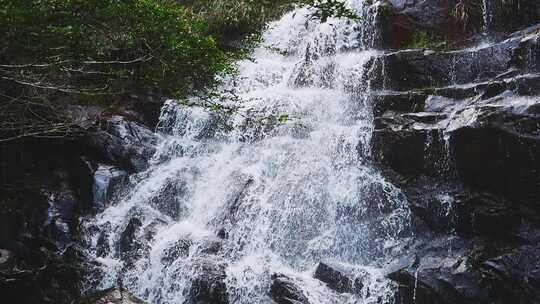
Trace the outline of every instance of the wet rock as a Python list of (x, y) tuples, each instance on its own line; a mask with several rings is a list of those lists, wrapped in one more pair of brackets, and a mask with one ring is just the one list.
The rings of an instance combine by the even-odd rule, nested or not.
[(373, 110), (376, 117), (381, 116), (388, 111), (405, 113), (408, 112), (416, 112), (424, 110), (425, 101), (428, 96), (421, 92), (411, 91), (401, 92), (383, 91), (381, 92), (375, 92), (373, 97), (374, 106)]
[(104, 122), (102, 126), (89, 133), (84, 139), (84, 143), (94, 150), (98, 154), (113, 163), (118, 164), (130, 171), (141, 171), (147, 168), (149, 159), (153, 156), (158, 138), (158, 136), (146, 127), (140, 124), (127, 120), (120, 116), (114, 116)]
[(521, 217), (515, 205), (510, 202), (486, 193), (468, 195), (464, 194), (459, 196), (456, 202), (456, 230), (458, 234), (465, 236), (482, 235), (494, 237), (499, 239), (517, 229), (521, 224)]
[(93, 176), (93, 195), (95, 210), (97, 212), (101, 212), (107, 207), (115, 192), (126, 181), (128, 173), (113, 166), (99, 165)]
[(175, 177), (167, 180), (164, 186), (160, 188), (158, 192), (151, 198), (150, 203), (152, 206), (161, 212), (173, 218), (177, 218), (181, 215), (185, 205), (184, 196), (189, 190), (188, 186), (185, 180)]
[(96, 255), (99, 257), (103, 257), (107, 256), (110, 252), (110, 247), (109, 242), (111, 225), (108, 221), (107, 224), (103, 226), (103, 228), (99, 234), (99, 235), (96, 246)]
[(64, 246), (68, 244), (75, 239), (78, 224), (79, 208), (81, 208), (80, 203), (75, 194), (70, 188), (65, 188), (61, 190), (48, 193), (48, 201), (49, 205), (46, 226), (52, 238), (61, 245)]
[(272, 277), (272, 282), (269, 293), (272, 299), (278, 304), (309, 304), (309, 300), (296, 284), (291, 279), (286, 276), (279, 274), (274, 274)]
[(355, 278), (346, 270), (338, 266), (334, 265), (330, 266), (324, 263), (320, 263), (317, 267), (315, 273), (313, 277), (327, 284), (328, 287), (340, 293), (355, 293), (359, 294), (363, 288), (363, 284), (360, 278)]
[[(513, 51), (520, 44), (516, 39), (507, 42), (472, 51), (440, 52), (427, 52), (423, 50), (410, 50), (400, 51), (384, 55), (375, 62), (375, 69), (381, 69), (380, 75), (384, 75), (384, 83), (388, 89), (403, 91), (446, 86), (455, 83), (461, 84), (485, 80), (503, 73), (510, 67)], [(382, 80), (377, 83), (383, 84)]]
[[(416, 174), (423, 172), (425, 165), (425, 145), (428, 135), (428, 131), (406, 130), (407, 129), (398, 130), (389, 126), (376, 129), (373, 135), (372, 142), (373, 156), (376, 161), (387, 166), (400, 173), (405, 175)], [(379, 123), (386, 123), (379, 120)], [(377, 127), (381, 127), (379, 124)]]
[(413, 222), (413, 227), (417, 233), (422, 233), (428, 231), (433, 231), (439, 233), (451, 233), (455, 228), (455, 204), (456, 196), (464, 192), (463, 187), (455, 180), (450, 177), (446, 176), (435, 178), (431, 176), (422, 175), (405, 181), (400, 185), (407, 198)]
[(79, 304), (145, 304), (146, 302), (136, 297), (124, 289), (110, 288), (111, 289), (104, 290), (83, 298), (79, 302)]
[[(539, 115), (532, 113), (528, 115), (527, 111), (534, 111), (534, 104), (540, 102), (537, 100), (520, 111), (525, 113), (516, 113), (510, 109), (500, 109), (496, 111), (479, 111), (476, 123), (458, 128), (451, 133), (450, 142), (452, 146), (457, 169), (461, 178), (466, 184), (476, 188), (487, 190), (510, 197), (532, 202), (540, 196), (540, 161), (536, 155), (540, 155), (540, 130), (538, 124)], [(508, 104), (513, 103), (512, 99), (507, 99)]]
[(164, 250), (163, 256), (162, 256), (161, 260), (162, 262), (167, 264), (171, 264), (176, 260), (179, 258), (188, 256), (191, 245), (192, 246), (193, 242), (190, 240), (184, 239), (180, 239), (182, 240), (179, 240), (171, 246)]
[(225, 266), (217, 263), (209, 259), (202, 259), (196, 262), (191, 284), (187, 297), (187, 299), (183, 304), (229, 304), (229, 298), (225, 281), (226, 277)]
[(449, 252), (445, 247), (435, 248), (446, 243), (435, 240), (433, 244), (413, 248), (418, 255), (396, 261), (394, 265), (390, 267), (390, 271), (386, 277), (398, 283), (398, 289), (396, 297), (397, 302), (403, 304), (425, 304), (440, 303), (444, 304), (467, 303), (486, 303), (488, 291), (481, 284), (481, 274), (475, 270), (458, 243), (453, 243), (455, 251)]
[[(432, 39), (442, 40), (454, 46), (461, 46), (482, 41), (479, 33), (485, 31), (493, 38), (497, 38), (509, 33), (540, 22), (540, 5), (530, 0), (502, 1), (490, 1), (486, 2), (482, 0), (455, 1), (443, 0), (421, 1), (389, 0), (383, 1), (384, 5), (383, 15), (381, 24), (383, 45), (389, 48), (403, 48), (415, 40), (415, 34), (420, 32), (425, 33)], [(488, 14), (491, 18), (487, 29), (484, 20), (484, 14)]]
[(540, 249), (536, 243), (532, 246), (525, 246), (517, 248), (506, 254), (487, 260), (480, 265), (480, 270), (489, 282), (494, 286), (495, 293), (494, 298), (500, 303), (539, 303), (540, 299), (540, 261), (538, 257), (540, 253)]
[(12, 268), (14, 263), (14, 256), (12, 252), (8, 250), (2, 249), (0, 249), (0, 271), (8, 270)]
[(383, 89), (399, 91), (421, 90), (460, 84), (488, 81), (515, 69), (521, 70), (522, 74), (538, 72), (540, 66), (537, 62), (539, 47), (537, 47), (540, 34), (533, 28), (517, 33), (508, 39), (501, 42), (475, 48), (451, 51), (404, 50), (383, 54), (371, 60), (373, 77), (372, 81), (374, 89)]
[(119, 247), (120, 254), (123, 260), (131, 261), (136, 258), (138, 249), (141, 249), (141, 245), (137, 238), (141, 231), (142, 223), (139, 219), (135, 218), (131, 218), (128, 224), (124, 230), (121, 235)]

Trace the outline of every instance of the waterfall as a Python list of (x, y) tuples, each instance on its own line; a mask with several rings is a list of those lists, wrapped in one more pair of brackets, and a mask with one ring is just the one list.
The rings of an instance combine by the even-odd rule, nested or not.
[[(171, 100), (163, 108), (159, 126), (164, 138), (147, 171), (131, 177), (129, 184), (112, 205), (85, 224), (89, 255), (95, 258), (99, 268), (90, 281), (98, 282), (95, 288), (105, 288), (120, 284), (152, 303), (184, 303), (195, 278), (212, 269), (223, 270), (229, 303), (269, 303), (269, 291), (272, 274), (283, 274), (293, 279), (303, 291), (311, 303), (391, 303), (393, 285), (383, 277), (385, 260), (407, 229), (409, 213), (403, 194), (381, 176), (369, 160), (371, 135), (374, 127), (370, 100), (369, 61), (378, 52), (371, 47), (375, 37), (374, 8), (352, 0), (347, 3), (363, 17), (359, 22), (332, 19), (322, 24), (310, 18), (310, 9), (299, 8), (269, 25), (251, 59), (238, 61), (236, 74), (224, 77), (221, 92), (230, 99), (220, 101), (240, 109), (227, 115), (181, 106)], [(368, 275), (364, 284), (370, 291), (359, 294), (339, 294), (312, 277), (318, 262), (335, 262)], [(267, 117), (285, 112), (290, 119), (284, 122), (269, 120), (254, 122), (252, 117)], [(234, 126), (231, 130), (221, 125)]]

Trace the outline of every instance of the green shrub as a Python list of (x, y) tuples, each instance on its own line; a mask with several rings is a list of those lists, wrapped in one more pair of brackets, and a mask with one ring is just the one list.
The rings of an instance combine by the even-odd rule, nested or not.
[(2, 53), (1, 61), (10, 65), (2, 70), (3, 78), (19, 82), (53, 88), (68, 92), (103, 93), (115, 93), (155, 87), (167, 94), (188, 89), (212, 81), (214, 74), (227, 70), (227, 55), (219, 49), (205, 22), (178, 4), (162, 1), (142, 0), (3, 0), (0, 16), (0, 26), (5, 30), (0, 33)]
[(250, 33), (257, 32), (269, 20), (280, 15), (294, 4), (306, 4), (316, 8), (314, 16), (324, 22), (328, 16), (347, 17), (349, 12), (341, 1), (333, 0), (107, 0), (0, 0), (0, 109), (0, 141), (28, 136), (55, 135), (64, 136), (71, 128), (71, 123), (64, 117), (58, 117), (59, 100), (68, 100), (72, 103), (90, 100), (94, 103), (106, 102), (128, 94), (144, 94), (151, 91), (180, 99), (216, 85), (216, 74), (234, 71), (232, 61), (246, 51), (225, 47), (227, 40), (240, 38)]
[(407, 49), (422, 49), (443, 50), (448, 49), (448, 43), (444, 40), (435, 38), (431, 36), (426, 32), (417, 32), (405, 47)]

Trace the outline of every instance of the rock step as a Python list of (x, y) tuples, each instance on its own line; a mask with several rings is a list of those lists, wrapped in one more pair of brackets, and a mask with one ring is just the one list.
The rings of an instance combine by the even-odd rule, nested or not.
[(533, 96), (540, 95), (540, 73), (532, 73), (530, 74), (524, 74), (511, 77), (476, 83), (472, 83), (461, 85), (454, 85), (437, 88), (405, 91), (391, 91), (383, 90), (373, 92), (374, 115), (377, 117), (382, 116), (386, 111), (390, 111), (400, 113), (413, 113), (425, 111), (429, 111), (438, 112), (437, 104), (440, 105), (441, 99), (433, 100), (433, 97), (443, 97), (448, 99), (459, 100), (475, 97), (482, 99), (488, 99), (504, 93), (506, 91), (510, 91), (519, 96)]
[(499, 75), (506, 73), (510, 70), (520, 70), (522, 74), (540, 72), (540, 34), (539, 25), (522, 31), (514, 33), (510, 38), (501, 42), (457, 51), (436, 51), (419, 49), (405, 50), (383, 54), (375, 57), (371, 60), (371, 69), (372, 87), (376, 89), (388, 89), (400, 91), (407, 91), (417, 89), (427, 89), (448, 86), (454, 84), (465, 84), (475, 82), (480, 82), (495, 78)]

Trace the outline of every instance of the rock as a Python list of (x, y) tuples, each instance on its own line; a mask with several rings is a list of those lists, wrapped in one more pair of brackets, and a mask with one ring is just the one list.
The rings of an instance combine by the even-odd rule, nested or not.
[(385, 4), (382, 10), (381, 26), (383, 47), (392, 48), (402, 48), (412, 41), (415, 33), (422, 32), (428, 33), (431, 36), (439, 36), (446, 37), (455, 32), (461, 33), (461, 29), (452, 18), (450, 4), (448, 0), (423, 1), (389, 0)]
[(184, 179), (175, 176), (174, 178), (167, 179), (165, 185), (161, 187), (157, 193), (151, 198), (149, 203), (156, 209), (165, 214), (173, 218), (179, 218), (182, 214), (185, 209), (185, 194), (189, 191), (188, 185)]
[(100, 231), (96, 246), (96, 255), (99, 257), (103, 257), (107, 256), (110, 252), (110, 246), (109, 242), (111, 225), (109, 221), (103, 226), (104, 228)]
[(323, 263), (319, 263), (317, 267), (315, 273), (313, 277), (327, 284), (328, 287), (340, 293), (353, 293), (360, 294), (363, 288), (363, 284), (361, 278), (354, 278), (351, 274), (347, 274), (347, 271), (335, 265), (331, 266), (327, 264)]
[(93, 187), (93, 195), (95, 210), (97, 212), (101, 212), (107, 207), (115, 192), (126, 181), (128, 174), (124, 171), (112, 166), (103, 165), (99, 165), (97, 169), (94, 174)]
[(272, 277), (272, 282), (269, 293), (272, 298), (276, 304), (309, 304), (309, 300), (305, 295), (299, 288), (291, 279), (286, 276), (279, 274), (274, 274)]
[(100, 155), (110, 162), (121, 165), (124, 168), (133, 172), (143, 171), (147, 168), (149, 159), (152, 157), (155, 151), (155, 145), (158, 140), (158, 136), (146, 127), (140, 124), (127, 120), (120, 116), (115, 116), (105, 121), (102, 126), (89, 133), (82, 141)]
[(12, 252), (8, 250), (2, 249), (0, 249), (0, 272), (3, 271), (9, 270), (13, 267), (14, 263), (14, 256)]
[(373, 77), (372, 82), (372, 88), (400, 91), (420, 90), (454, 85), (488, 81), (515, 69), (521, 70), (527, 73), (534, 73), (539, 71), (540, 65), (535, 62), (539, 51), (538, 42), (540, 34), (533, 28), (518, 33), (504, 41), (484, 46), (456, 51), (445, 51), (427, 52), (423, 50), (402, 50), (383, 54), (372, 59), (370, 63)]
[(374, 106), (373, 112), (376, 117), (381, 116), (387, 111), (404, 113), (409, 112), (414, 112), (423, 111), (425, 103), (425, 101), (428, 97), (427, 95), (421, 92), (411, 91), (402, 92), (384, 91), (374, 92), (373, 100)]
[[(419, 242), (420, 246), (411, 248), (409, 252), (414, 252), (416, 256), (402, 259), (395, 262), (389, 269), (388, 278), (398, 283), (398, 289), (396, 297), (397, 302), (403, 304), (426, 304), (439, 303), (444, 304), (467, 303), (487, 303), (487, 292), (481, 284), (481, 275), (472, 266), (465, 254), (468, 247), (458, 242), (452, 242), (452, 253), (445, 248), (449, 244), (448, 240), (437, 240), (424, 239)], [(424, 242), (432, 242), (431, 244)]]
[(217, 263), (209, 259), (200, 259), (195, 265), (195, 274), (192, 278), (191, 286), (188, 293), (187, 298), (184, 304), (229, 304), (229, 296), (227, 292), (227, 288), (225, 282), (226, 277), (225, 266)]
[(47, 219), (46, 226), (53, 240), (64, 246), (68, 244), (75, 239), (78, 223), (79, 209), (81, 205), (74, 192), (70, 189), (66, 187), (66, 188), (51, 192), (48, 192), (48, 200), (49, 206), (47, 214)]
[(540, 253), (540, 249), (536, 243), (534, 246), (525, 246), (517, 248), (506, 254), (487, 260), (480, 265), (480, 270), (489, 282), (494, 286), (495, 293), (494, 298), (500, 303), (508, 303), (512, 302), (519, 303), (539, 303), (540, 299), (540, 261), (538, 257)]
[(540, 5), (531, 0), (497, 1), (469, 0), (465, 1), (431, 0), (414, 1), (400, 0), (388, 0), (384, 2), (380, 25), (382, 32), (383, 47), (398, 49), (405, 47), (414, 41), (416, 33), (424, 33), (432, 39), (438, 39), (454, 46), (461, 46), (481, 42), (479, 33), (485, 31), (486, 27), (483, 14), (490, 15), (490, 21), (486, 28), (492, 38), (497, 38), (522, 28), (536, 24), (540, 22)]
[(177, 241), (174, 245), (166, 248), (161, 258), (162, 263), (171, 264), (176, 260), (181, 257), (187, 257), (189, 254), (190, 247), (191, 247), (193, 243), (191, 240), (186, 239), (182, 239)]
[(127, 291), (123, 289), (113, 288), (109, 288), (111, 289), (104, 290), (83, 298), (79, 302), (79, 304), (145, 304), (146, 302), (136, 297)]
[(540, 161), (536, 155), (540, 155), (540, 131), (538, 123), (540, 116), (535, 114), (536, 104), (540, 103), (540, 99), (530, 100), (521, 104), (524, 108), (518, 110), (512, 106), (512, 103), (525, 101), (512, 97), (500, 100), (499, 105), (509, 105), (509, 107), (502, 106), (495, 110), (486, 108), (476, 110), (477, 119), (473, 124), (457, 127), (451, 134), (450, 139), (457, 170), (464, 183), (473, 187), (490, 191), (527, 202), (534, 202), (540, 195), (540, 173)]
[(455, 228), (455, 204), (456, 196), (464, 192), (463, 187), (455, 180), (450, 177), (445, 176), (437, 177), (422, 175), (405, 181), (401, 186), (407, 198), (413, 222), (416, 233), (423, 233), (427, 231), (433, 231), (439, 233), (451, 233)]
[[(409, 130), (403, 129), (395, 129), (390, 126), (381, 127), (385, 122), (380, 122), (384, 119), (380, 119), (377, 123), (372, 139), (372, 143), (373, 156), (376, 161), (387, 166), (400, 173), (406, 175), (412, 175), (422, 173), (426, 165), (425, 152), (425, 146), (428, 136), (428, 131)], [(395, 123), (393, 120), (391, 123)]]
[(100, 120), (104, 113), (104, 109), (100, 107), (96, 106), (85, 106), (69, 104), (63, 108), (63, 113), (76, 125), (80, 128), (87, 130), (94, 126), (95, 123)]
[(456, 202), (456, 224), (455, 222), (456, 232), (460, 235), (465, 236), (482, 235), (489, 236), (500, 239), (517, 229), (521, 224), (521, 217), (515, 205), (507, 201), (485, 193), (475, 194), (470, 195), (464, 194), (459, 197)]
[(141, 230), (142, 224), (140, 220), (136, 218), (131, 218), (128, 224), (124, 230), (121, 235), (119, 247), (119, 251), (121, 256), (123, 260), (129, 261), (134, 260), (138, 256), (137, 251), (141, 249), (141, 245), (137, 238), (138, 238)]

